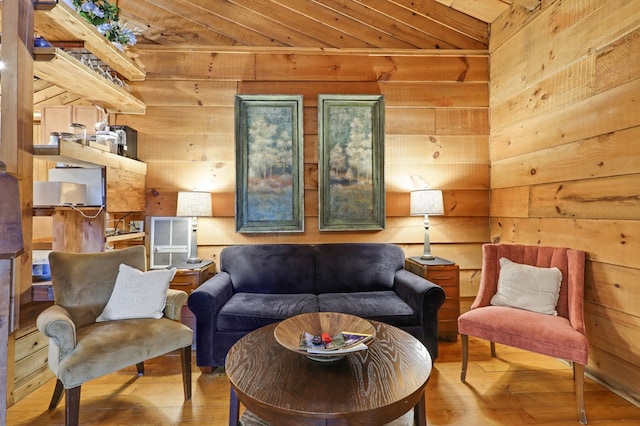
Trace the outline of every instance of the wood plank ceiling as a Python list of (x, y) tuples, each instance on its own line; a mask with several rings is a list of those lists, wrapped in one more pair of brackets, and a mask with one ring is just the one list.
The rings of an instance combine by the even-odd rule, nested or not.
[[(540, 7), (541, 0), (112, 0), (120, 9), (121, 22), (140, 31), (137, 43), (170, 46), (246, 47), (274, 48), (279, 47), (307, 48), (370, 49), (452, 49), (483, 50), (488, 48), (490, 25), (513, 4), (531, 11)], [(61, 103), (71, 103), (79, 98), (46, 82), (35, 80), (34, 106), (38, 111), (40, 104), (55, 97)]]
[(531, 9), (538, 8), (541, 0), (227, 0), (118, 0), (122, 21), (141, 31), (140, 44), (275, 47), (359, 48), (402, 49), (486, 49), (488, 44), (489, 25), (514, 2)]

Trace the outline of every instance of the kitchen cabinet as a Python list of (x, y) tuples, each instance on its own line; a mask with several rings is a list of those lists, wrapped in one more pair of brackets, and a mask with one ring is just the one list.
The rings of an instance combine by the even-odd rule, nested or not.
[(53, 105), (51, 106), (42, 106), (41, 111), (41, 127), (42, 139), (41, 144), (45, 145), (49, 144), (50, 136), (51, 132), (69, 132), (71, 123), (77, 123), (86, 125), (87, 135), (95, 135), (95, 124), (102, 119), (101, 114), (98, 108), (94, 106)]

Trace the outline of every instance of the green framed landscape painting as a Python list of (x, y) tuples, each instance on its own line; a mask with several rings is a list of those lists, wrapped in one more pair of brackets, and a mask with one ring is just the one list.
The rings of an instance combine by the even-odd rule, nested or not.
[(319, 229), (329, 231), (382, 230), (385, 226), (384, 149), (384, 97), (380, 95), (318, 95), (319, 179)]
[(237, 95), (235, 105), (236, 173), (236, 231), (242, 233), (287, 232), (304, 232), (303, 175), (303, 104), (302, 95)]

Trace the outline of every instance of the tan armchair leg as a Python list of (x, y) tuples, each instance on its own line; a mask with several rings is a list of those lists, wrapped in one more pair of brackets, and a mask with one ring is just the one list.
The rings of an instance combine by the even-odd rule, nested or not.
[(62, 398), (64, 390), (64, 387), (61, 381), (58, 379), (53, 393), (51, 401), (50, 400), (49, 410), (54, 410), (57, 406)]
[(79, 386), (70, 389), (66, 389), (65, 394), (66, 401), (65, 414), (65, 426), (79, 426), (79, 406), (80, 402), (81, 386)]
[(579, 421), (582, 424), (587, 424), (587, 420), (586, 413), (584, 397), (584, 372), (585, 366), (574, 362), (573, 365), (573, 369), (575, 388), (577, 404)]
[(144, 375), (144, 362), (141, 362), (136, 364), (137, 374), (139, 377)]
[(184, 396), (185, 400), (190, 400), (192, 395), (191, 364), (191, 360), (192, 350), (190, 345), (185, 347), (180, 350), (180, 355), (182, 367), (183, 381), (183, 386)]
[(461, 333), (462, 353), (462, 363), (461, 376), (460, 378), (463, 383), (465, 382), (468, 362), (468, 335), (462, 334)]

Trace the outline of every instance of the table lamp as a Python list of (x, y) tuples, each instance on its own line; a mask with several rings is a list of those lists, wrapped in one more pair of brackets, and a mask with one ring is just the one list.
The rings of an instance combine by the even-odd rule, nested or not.
[(203, 260), (197, 256), (197, 217), (207, 217), (212, 216), (212, 212), (211, 193), (207, 192), (200, 192), (194, 191), (192, 192), (178, 192), (177, 207), (176, 216), (182, 216), (191, 217), (192, 231), (192, 235), (189, 256), (186, 261), (188, 264), (199, 263)]
[(424, 215), (424, 226), (425, 230), (424, 245), (424, 252), (419, 258), (425, 260), (431, 260), (435, 258), (431, 253), (430, 247), (429, 226), (428, 215), (440, 215), (444, 214), (443, 200), (442, 191), (430, 189), (420, 189), (411, 191), (410, 196), (410, 215), (413, 216)]

